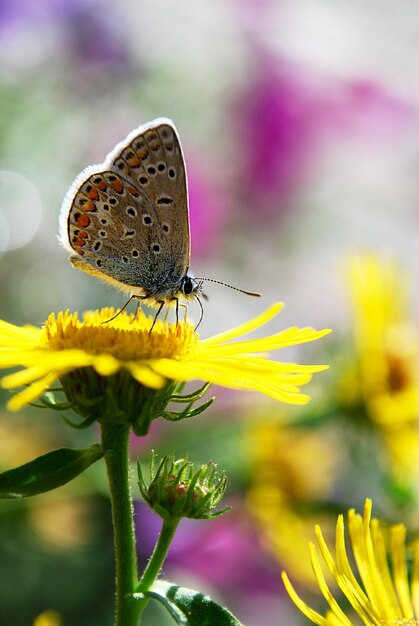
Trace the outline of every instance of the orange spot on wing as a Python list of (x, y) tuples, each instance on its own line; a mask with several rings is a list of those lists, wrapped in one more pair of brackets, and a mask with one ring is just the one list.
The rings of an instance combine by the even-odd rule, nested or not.
[(149, 150), (145, 147), (142, 147), (137, 153), (137, 155), (139, 159), (143, 159), (147, 158), (149, 154)]
[(141, 164), (138, 158), (137, 157), (133, 157), (133, 158), (127, 160), (127, 165), (128, 163), (129, 167), (137, 167)]
[(88, 215), (84, 213), (83, 213), (78, 217), (77, 221), (77, 225), (81, 227), (87, 227), (90, 223), (90, 219)]
[(99, 194), (97, 189), (95, 188), (94, 188), (87, 194), (90, 199), (94, 200), (98, 200), (99, 198)]
[(80, 231), (79, 234), (79, 238), (86, 239), (88, 238), (88, 233), (85, 231)]
[(86, 245), (86, 240), (79, 236), (74, 242), (75, 249), (80, 247), (80, 248)]
[(84, 251), (80, 246), (76, 245), (74, 245), (74, 249), (78, 254), (83, 255), (84, 255)]
[(84, 211), (88, 212), (89, 211), (95, 211), (96, 209), (95, 203), (91, 200), (89, 200), (83, 207)]
[(97, 186), (97, 188), (101, 191), (105, 191), (107, 188), (107, 183), (105, 181), (101, 181)]
[(135, 196), (133, 197), (138, 197), (139, 195), (139, 193), (137, 189), (131, 186), (128, 186), (127, 188), (131, 195)]
[(111, 185), (112, 187), (116, 193), (122, 193), (124, 188), (122, 183), (118, 180), (116, 180), (111, 183)]

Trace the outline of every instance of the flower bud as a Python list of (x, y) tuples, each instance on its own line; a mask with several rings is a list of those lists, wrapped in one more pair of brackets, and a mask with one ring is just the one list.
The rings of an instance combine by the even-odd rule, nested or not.
[(185, 458), (175, 460), (173, 454), (164, 457), (155, 471), (155, 456), (153, 451), (150, 460), (150, 481), (148, 485), (144, 481), (140, 464), (138, 465), (139, 485), (142, 497), (153, 510), (164, 519), (169, 519), (186, 517), (196, 519), (211, 519), (220, 515), (226, 511), (228, 506), (217, 512), (211, 512), (223, 497), (227, 481), (225, 473), (218, 474), (216, 465), (211, 462), (197, 468)]

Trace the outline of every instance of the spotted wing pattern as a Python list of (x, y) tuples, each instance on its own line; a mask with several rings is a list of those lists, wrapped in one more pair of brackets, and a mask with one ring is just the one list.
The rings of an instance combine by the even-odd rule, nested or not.
[(132, 133), (110, 153), (103, 165), (85, 170), (80, 183), (75, 182), (75, 192), (70, 198), (67, 223), (68, 243), (77, 256), (73, 260), (75, 265), (99, 276), (103, 274), (125, 287), (135, 287), (147, 296), (157, 299), (175, 292), (188, 269), (190, 248), (189, 221), (185, 166), (179, 141), (174, 127), (168, 121), (156, 122)]

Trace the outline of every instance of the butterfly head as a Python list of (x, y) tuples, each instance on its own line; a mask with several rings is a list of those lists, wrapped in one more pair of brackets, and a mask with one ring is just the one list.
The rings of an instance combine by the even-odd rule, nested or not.
[(183, 278), (180, 286), (182, 294), (183, 299), (190, 301), (196, 299), (202, 292), (202, 280), (197, 280), (188, 274), (186, 274)]

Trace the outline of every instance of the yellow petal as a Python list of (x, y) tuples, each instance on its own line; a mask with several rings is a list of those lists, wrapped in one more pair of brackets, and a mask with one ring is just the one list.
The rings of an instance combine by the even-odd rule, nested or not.
[(318, 339), (329, 334), (332, 330), (328, 329), (317, 331), (311, 328), (303, 328), (293, 327), (267, 337), (248, 340), (226, 344), (216, 345), (212, 347), (213, 353), (208, 349), (206, 341), (202, 342), (204, 348), (207, 354), (219, 353), (224, 355), (239, 354), (243, 354), (251, 352), (267, 352), (317, 340)]
[(405, 547), (406, 529), (401, 523), (391, 528), (391, 549), (394, 583), (404, 618), (410, 621), (414, 616), (413, 607), (411, 601), (410, 594), (406, 561), (406, 552)]
[(156, 389), (161, 388), (165, 384), (166, 380), (163, 376), (161, 376), (148, 367), (134, 362), (126, 362), (124, 366), (132, 375), (138, 382), (148, 387)]
[(15, 412), (23, 408), (27, 404), (35, 400), (48, 388), (57, 380), (58, 376), (56, 372), (51, 372), (40, 380), (33, 383), (22, 391), (11, 398), (7, 404), (7, 408), (11, 411)]
[(285, 305), (280, 302), (273, 304), (263, 313), (249, 321), (230, 330), (218, 334), (200, 342), (204, 345), (209, 346), (213, 344), (218, 344), (248, 333), (256, 329), (265, 324), (279, 313)]
[(285, 587), (287, 592), (296, 606), (308, 619), (319, 626), (327, 626), (327, 622), (325, 618), (320, 614), (315, 611), (311, 608), (299, 597), (285, 572), (282, 572), (281, 576)]
[(329, 588), (324, 577), (318, 558), (316, 548), (311, 542), (309, 545), (310, 557), (314, 573), (320, 589), (324, 597), (328, 603), (332, 611), (337, 616), (338, 620), (347, 626), (351, 626), (351, 623), (340, 607)]
[(115, 358), (111, 355), (105, 354), (100, 354), (102, 355), (95, 356), (91, 359), (92, 365), (99, 375), (106, 376), (111, 375), (115, 373), (119, 370), (121, 366), (121, 362)]
[(35, 366), (20, 370), (4, 377), (1, 381), (1, 386), (6, 389), (10, 389), (14, 387), (22, 386), (32, 382), (46, 375), (50, 371), (49, 367), (45, 372), (45, 369), (41, 367)]
[(7, 346), (9, 341), (12, 346), (14, 343), (19, 341), (27, 343), (36, 344), (42, 336), (42, 329), (30, 325), (26, 325), (22, 327), (17, 326), (2, 320), (0, 320), (0, 342), (2, 346)]

